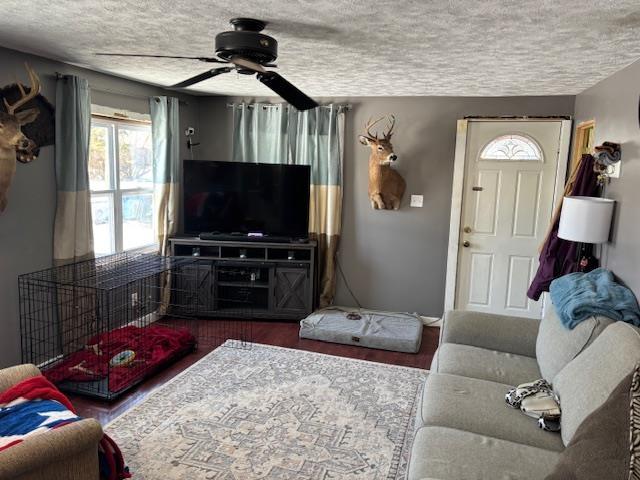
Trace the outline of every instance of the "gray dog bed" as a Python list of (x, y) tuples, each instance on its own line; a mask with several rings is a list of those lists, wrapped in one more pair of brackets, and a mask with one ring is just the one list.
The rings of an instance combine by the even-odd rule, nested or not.
[[(366, 310), (354, 310), (332, 307), (316, 311), (300, 322), (300, 338), (318, 340), (335, 343), (361, 346), (371, 348), (402, 352), (415, 353), (419, 351), (422, 335), (423, 323), (421, 318), (416, 314), (386, 312)], [(350, 313), (357, 313), (361, 318), (356, 320), (346, 317)]]

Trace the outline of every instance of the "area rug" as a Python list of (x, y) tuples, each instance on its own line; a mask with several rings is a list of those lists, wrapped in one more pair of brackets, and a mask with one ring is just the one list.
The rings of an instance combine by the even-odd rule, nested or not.
[(427, 371), (251, 343), (247, 350), (222, 346), (149, 395), (146, 400), (126, 412), (105, 428), (121, 447), (125, 459), (137, 480), (294, 480), (399, 480), (405, 478), (414, 425), (416, 406)]

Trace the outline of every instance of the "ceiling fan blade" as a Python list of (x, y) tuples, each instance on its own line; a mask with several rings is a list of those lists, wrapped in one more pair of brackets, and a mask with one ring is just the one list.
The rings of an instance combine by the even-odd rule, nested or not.
[(317, 102), (316, 102), (276, 72), (271, 71), (257, 72), (257, 79), (284, 99), (298, 110), (308, 110), (319, 106)]
[(230, 58), (230, 62), (241, 68), (250, 70), (254, 72), (266, 72), (263, 66), (255, 62), (245, 58), (237, 56), (233, 56)]
[(218, 75), (232, 71), (235, 68), (231, 67), (219, 67), (221, 68), (212, 69), (190, 78), (168, 88), (179, 89), (184, 88), (214, 77)]
[(207, 57), (185, 56), (162, 55), (140, 54), (118, 53), (97, 53), (94, 55), (101, 56), (109, 56), (128, 57), (151, 58), (159, 58), (182, 59), (198, 60), (200, 61), (210, 63), (221, 63), (225, 64), (229, 62), (213, 57)]

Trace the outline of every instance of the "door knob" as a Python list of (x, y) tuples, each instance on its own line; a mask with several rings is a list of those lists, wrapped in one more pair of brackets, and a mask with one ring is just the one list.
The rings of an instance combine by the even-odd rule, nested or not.
[(466, 233), (470, 233), (472, 232), (472, 228), (469, 226), (465, 226), (463, 230)]
[(464, 241), (463, 243), (463, 247), (467, 247), (466, 248), (470, 247), (470, 242), (468, 241)]

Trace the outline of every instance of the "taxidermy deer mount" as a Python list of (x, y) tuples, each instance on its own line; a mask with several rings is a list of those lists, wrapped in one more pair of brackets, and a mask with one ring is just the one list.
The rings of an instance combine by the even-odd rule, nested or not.
[(40, 112), (35, 108), (17, 111), (30, 101), (37, 97), (40, 91), (40, 82), (38, 76), (29, 66), (25, 64), (30, 80), (31, 86), (27, 94), (24, 86), (18, 82), (20, 94), (19, 99), (13, 103), (9, 103), (6, 98), (2, 98), (6, 112), (0, 110), (0, 214), (6, 209), (8, 198), (8, 191), (15, 173), (17, 160), (27, 164), (35, 158), (37, 146), (33, 141), (26, 137), (22, 131), (22, 126), (34, 121)]
[(381, 121), (384, 117), (372, 122), (371, 118), (365, 125), (365, 134), (358, 137), (361, 144), (369, 146), (371, 150), (369, 161), (369, 185), (368, 192), (371, 203), (372, 209), (389, 209), (398, 210), (400, 206), (406, 187), (406, 183), (402, 176), (390, 166), (397, 161), (397, 156), (394, 152), (391, 138), (395, 124), (395, 117), (391, 114), (388, 118), (389, 123), (388, 130), (379, 140), (377, 133), (372, 134), (370, 130), (376, 124)]

